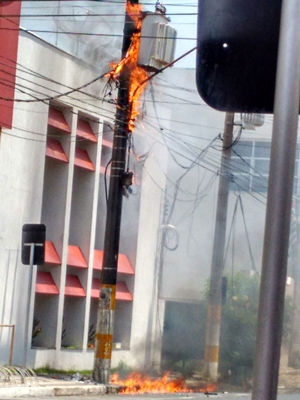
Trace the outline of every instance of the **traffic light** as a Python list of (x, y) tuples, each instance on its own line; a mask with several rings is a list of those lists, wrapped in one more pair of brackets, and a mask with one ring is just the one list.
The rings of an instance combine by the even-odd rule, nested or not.
[(272, 113), (273, 109), (280, 22), (281, 6), (282, 0), (198, 0), (198, 21), (197, 44), (196, 79), (198, 91), (200, 95), (206, 103), (217, 110), (231, 112), (268, 113)]

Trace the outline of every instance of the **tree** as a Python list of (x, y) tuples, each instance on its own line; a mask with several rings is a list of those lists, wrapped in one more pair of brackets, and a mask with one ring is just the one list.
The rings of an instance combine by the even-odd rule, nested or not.
[(226, 301), (223, 306), (221, 328), (220, 351), (220, 358), (219, 371), (222, 377), (226, 379), (228, 377), (232, 384), (243, 385), (251, 378), (254, 358), (257, 319), (259, 295), (259, 286), (260, 278), (258, 274), (246, 277), (244, 273), (240, 272), (232, 276), (228, 276), (228, 287), (226, 295)]
[[(220, 358), (219, 371), (222, 379), (228, 379), (232, 384), (248, 386), (252, 376), (255, 348), (260, 284), (260, 275), (256, 273), (251, 276), (247, 276), (241, 271), (232, 276), (227, 276), (228, 283), (228, 287), (226, 295), (226, 301), (223, 305), (221, 328), (220, 353)], [(287, 343), (290, 337), (293, 308), (291, 298), (287, 297), (285, 301), (285, 310), (283, 328), (283, 343)]]
[[(251, 275), (241, 271), (234, 274), (227, 275), (227, 289), (223, 298), (220, 343), (219, 368), (220, 380), (239, 386), (248, 388), (251, 380), (254, 360), (260, 284), (260, 276), (257, 272)], [(197, 364), (199, 369), (199, 360), (204, 354), (206, 315), (208, 300), (209, 282), (208, 280), (202, 301), (197, 304), (167, 302), (164, 327), (162, 359), (164, 369), (178, 370), (188, 375)], [(292, 317), (293, 313), (292, 299), (286, 297), (283, 331), (283, 343), (287, 343), (290, 337)]]

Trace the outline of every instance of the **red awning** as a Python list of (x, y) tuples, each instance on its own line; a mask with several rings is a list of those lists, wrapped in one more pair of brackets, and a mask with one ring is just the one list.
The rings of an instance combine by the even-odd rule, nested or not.
[[(106, 168), (104, 166), (100, 166), (100, 173), (104, 175), (105, 174), (105, 170)], [(107, 169), (106, 173), (107, 176), (110, 175), (110, 169), (111, 171), (110, 167), (110, 165)]]
[(51, 138), (47, 138), (46, 149), (46, 156), (62, 161), (68, 163), (68, 158), (65, 153), (61, 144), (59, 141)]
[[(116, 283), (116, 300), (127, 301), (132, 301), (133, 299), (132, 295), (131, 295), (125, 282), (121, 281)], [(93, 279), (92, 284), (91, 297), (94, 298), (98, 299), (99, 298), (100, 286), (100, 279), (94, 278)]]
[[(129, 261), (128, 257), (124, 254), (119, 254), (118, 259), (118, 263), (117, 267), (118, 273), (120, 273), (134, 275), (134, 271)], [(103, 250), (94, 250), (94, 269), (102, 270), (103, 258)]]
[(48, 125), (52, 127), (54, 127), (66, 133), (71, 133), (71, 131), (63, 114), (63, 112), (57, 109), (50, 107), (49, 110), (48, 121)]
[(57, 252), (53, 243), (49, 241), (46, 241), (45, 244), (45, 263), (60, 265), (61, 263), (61, 261), (59, 256)]
[(121, 273), (127, 274), (134, 275), (134, 271), (129, 261), (128, 257), (124, 254), (119, 254), (118, 259), (118, 272)]
[(79, 276), (73, 275), (66, 275), (65, 295), (67, 296), (84, 297), (86, 296), (85, 292), (82, 286), (78, 277)]
[(35, 291), (36, 293), (45, 294), (58, 295), (59, 293), (58, 289), (54, 281), (50, 272), (37, 271), (37, 275), (36, 282)]
[(100, 286), (100, 279), (94, 278), (93, 278), (92, 282), (91, 297), (94, 298), (99, 298)]
[(80, 138), (86, 139), (93, 142), (97, 142), (97, 138), (94, 134), (88, 122), (84, 120), (78, 119), (77, 126), (76, 136)]
[(95, 168), (89, 156), (87, 151), (79, 148), (76, 148), (75, 151), (75, 159), (74, 164), (79, 167), (87, 169), (93, 171), (95, 171)]
[(86, 261), (81, 251), (80, 247), (72, 245), (68, 245), (67, 265), (70, 266), (81, 268), (87, 268), (88, 266)]
[(127, 287), (126, 283), (122, 281), (118, 282), (117, 281), (116, 290), (116, 300), (131, 301), (133, 300), (133, 298)]
[(106, 139), (102, 139), (102, 146), (112, 149), (113, 145), (112, 142)]

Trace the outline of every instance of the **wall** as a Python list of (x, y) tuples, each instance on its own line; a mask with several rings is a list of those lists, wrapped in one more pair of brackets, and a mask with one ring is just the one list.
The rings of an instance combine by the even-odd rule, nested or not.
[[(90, 299), (93, 270), (93, 248), (101, 249), (103, 245), (105, 218), (105, 198), (103, 168), (105, 164), (105, 151), (100, 142), (114, 122), (114, 105), (103, 102), (101, 96), (106, 79), (96, 79), (100, 71), (30, 34), (21, 31), (18, 59), (19, 66), (16, 93), (15, 113), (12, 130), (3, 130), (1, 136), (1, 156), (0, 189), (3, 200), (0, 209), (0, 217), (3, 228), (1, 234), (2, 239), (0, 253), (4, 274), (1, 314), (1, 322), (16, 325), (16, 331), (13, 364), (25, 365), (37, 368), (46, 365), (60, 369), (92, 369), (93, 351), (87, 348), (88, 329), (95, 320), (96, 301)], [(146, 337), (156, 299), (152, 296), (156, 280), (155, 263), (158, 227), (160, 223), (162, 190), (165, 184), (166, 153), (164, 146), (157, 146), (156, 141), (138, 127), (134, 137), (135, 153), (130, 159), (130, 167), (135, 173), (136, 180), (128, 197), (123, 199), (123, 207), (120, 251), (126, 254), (135, 270), (135, 276), (120, 276), (126, 283), (134, 298), (133, 302), (118, 303), (115, 336), (115, 340), (122, 343), (122, 347), (113, 353), (113, 366), (121, 360), (137, 365), (145, 359), (145, 352), (153, 340)], [(30, 267), (21, 265), (20, 258), (21, 231), (23, 223), (36, 223), (45, 222), (47, 231), (46, 238), (55, 245), (60, 261), (57, 265), (46, 264), (34, 269), (32, 286)], [(98, 137), (97, 150), (88, 151), (96, 167), (96, 173), (74, 169), (74, 156), (76, 145), (85, 146), (76, 139), (76, 127), (78, 116), (88, 116), (95, 133)], [(59, 291), (58, 295), (34, 294), (36, 276), (39, 271), (50, 272)], [(46, 156), (46, 136), (60, 140), (69, 159), (69, 163), (59, 164)], [(62, 112), (72, 132), (64, 135), (48, 126), (49, 103)], [(69, 298), (64, 295), (66, 273), (77, 274), (86, 293), (84, 298)], [(88, 270), (80, 270), (67, 265), (68, 244), (80, 246), (88, 264)], [(35, 338), (31, 349), (31, 328), (34, 315), (39, 319), (43, 332)], [(62, 94), (91, 81), (95, 82), (84, 89), (84, 94), (79, 91)], [(2, 334), (1, 346), (6, 347), (9, 340), (8, 332)], [(76, 349), (61, 349), (61, 345), (75, 345)], [(1, 362), (5, 362), (7, 354), (2, 351)], [(166, 115), (168, 111), (164, 106), (159, 113)], [(69, 334), (61, 341), (64, 328)]]
[(125, 9), (123, 4), (118, 4), (107, 1), (76, 1), (76, 3), (67, 1), (39, 1), (38, 5), (36, 1), (27, 1), (22, 3), (22, 8), (21, 27), (31, 31), (44, 40), (61, 49), (73, 55), (89, 64), (98, 68), (101, 73), (108, 72), (110, 63), (119, 61), (121, 51), (122, 37), (124, 22), (124, 13)]
[[(23, 365), (27, 362), (25, 355), (27, 329), (30, 345), (31, 321), (27, 327), (31, 272), (29, 266), (22, 265), (20, 261), (20, 249), (22, 225), (26, 223), (40, 223), (41, 218), (52, 228), (46, 233), (54, 238), (58, 231), (63, 234), (65, 221), (63, 217), (66, 209), (66, 184), (68, 176), (68, 169), (56, 172), (65, 178), (53, 184), (54, 169), (45, 163), (46, 137), (49, 101), (59, 94), (62, 103), (71, 104), (92, 115), (99, 112), (110, 121), (113, 115), (113, 106), (89, 100), (87, 95), (85, 99), (82, 94), (76, 93), (63, 98), (62, 93), (92, 80), (99, 75), (99, 70), (88, 65), (31, 35), (21, 31), (19, 45), (15, 111), (12, 129), (3, 129), (1, 133), (0, 162), (1, 167), (0, 182), (1, 206), (0, 210), (1, 232), (0, 259), (4, 278), (1, 282), (1, 304), (0, 311), (1, 323), (16, 325), (16, 330), (13, 363)], [(99, 80), (86, 89), (86, 93), (98, 96), (106, 82)], [(8, 334), (2, 331), (3, 337), (3, 347), (7, 346)], [(52, 177), (44, 174), (44, 170), (49, 171), (52, 169)], [(46, 205), (50, 196), (52, 200), (51, 208)], [(54, 346), (53, 337), (49, 342), (49, 347)], [(74, 183), (82, 180), (78, 174)], [(52, 323), (56, 324), (56, 316), (52, 316)], [(43, 195), (44, 179), (47, 184)], [(34, 97), (38, 97), (45, 101), (37, 101)], [(32, 356), (29, 362), (35, 365)], [(46, 213), (42, 213), (42, 202)], [(52, 310), (57, 308), (57, 304), (52, 307), (49, 302)], [(57, 216), (57, 224), (52, 224)], [(91, 226), (91, 219), (86, 222)], [(52, 163), (47, 158), (47, 164)], [(57, 241), (62, 241), (62, 236)], [(88, 181), (84, 180), (86, 186)]]

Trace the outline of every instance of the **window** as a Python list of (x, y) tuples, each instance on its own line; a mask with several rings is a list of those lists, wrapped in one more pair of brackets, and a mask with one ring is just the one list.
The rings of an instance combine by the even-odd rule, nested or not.
[[(261, 192), (267, 192), (268, 186), (268, 179), (270, 160), (271, 142), (255, 141), (241, 141), (232, 148), (231, 162), (230, 171), (231, 175), (230, 186), (230, 190), (234, 191)], [(296, 158), (294, 177), (294, 191), (296, 187), (297, 189), (298, 179), (299, 149), (297, 149)]]

